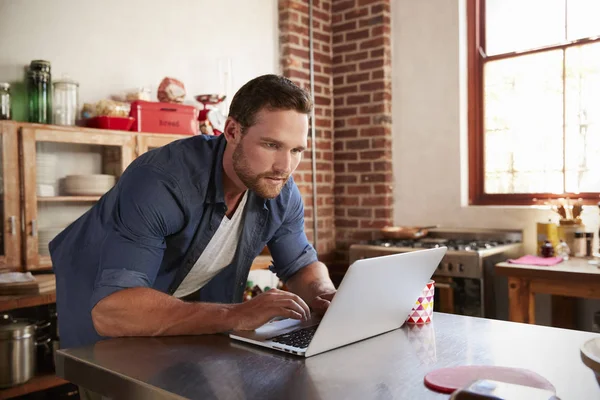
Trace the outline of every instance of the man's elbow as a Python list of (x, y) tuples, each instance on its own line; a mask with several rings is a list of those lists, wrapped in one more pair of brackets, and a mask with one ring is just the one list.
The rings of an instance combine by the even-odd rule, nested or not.
[(114, 324), (110, 324), (110, 319), (107, 315), (106, 305), (101, 303), (104, 301), (102, 300), (95, 305), (91, 312), (91, 314), (93, 325), (96, 331), (100, 336), (107, 337), (113, 337), (118, 335), (114, 330)]

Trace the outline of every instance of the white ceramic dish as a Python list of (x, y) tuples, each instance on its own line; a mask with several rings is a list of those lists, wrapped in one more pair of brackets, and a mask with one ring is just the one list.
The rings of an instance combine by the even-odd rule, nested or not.
[(600, 386), (600, 336), (593, 339), (589, 340), (582, 345), (580, 351), (582, 360), (584, 364), (594, 371), (597, 381)]

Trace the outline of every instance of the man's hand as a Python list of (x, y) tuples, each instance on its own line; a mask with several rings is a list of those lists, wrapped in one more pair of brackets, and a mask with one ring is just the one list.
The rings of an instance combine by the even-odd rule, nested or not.
[(234, 306), (231, 310), (232, 325), (235, 330), (253, 330), (261, 326), (274, 318), (279, 317), (301, 320), (310, 318), (310, 310), (307, 304), (297, 295), (293, 293), (276, 289), (271, 289), (246, 302)]
[(322, 315), (326, 312), (329, 306), (331, 301), (335, 295), (336, 291), (335, 290), (326, 292), (314, 298), (309, 304), (311, 309), (317, 314)]

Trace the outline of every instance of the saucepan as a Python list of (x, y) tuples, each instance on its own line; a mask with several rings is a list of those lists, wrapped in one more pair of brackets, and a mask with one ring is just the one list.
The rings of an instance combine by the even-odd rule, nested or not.
[(384, 238), (391, 239), (419, 239), (424, 237), (428, 235), (430, 229), (437, 228), (438, 226), (438, 225), (420, 227), (416, 226), (389, 226), (382, 228), (380, 232)]

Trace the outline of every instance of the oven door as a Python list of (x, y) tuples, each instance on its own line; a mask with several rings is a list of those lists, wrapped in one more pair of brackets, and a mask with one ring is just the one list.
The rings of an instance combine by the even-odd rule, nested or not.
[(479, 279), (455, 277), (439, 276), (434, 275), (432, 278), (435, 282), (434, 301), (434, 311), (462, 315), (477, 317), (483, 317), (482, 310), (481, 282)]
[(453, 282), (453, 278), (449, 277), (439, 276), (434, 276), (431, 278), (435, 281), (434, 288), (434, 311), (439, 312), (454, 314), (454, 290), (452, 286)]

